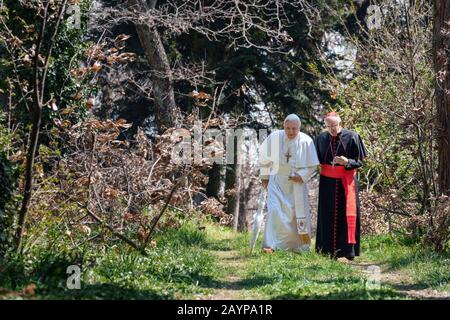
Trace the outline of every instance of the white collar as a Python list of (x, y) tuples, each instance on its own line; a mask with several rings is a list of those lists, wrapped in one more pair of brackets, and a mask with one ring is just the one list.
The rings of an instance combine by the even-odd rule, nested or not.
[(286, 132), (283, 129), (283, 141), (288, 143), (289, 144), (295, 142), (300, 136), (300, 132), (298, 133), (296, 137), (292, 139), (288, 139)]

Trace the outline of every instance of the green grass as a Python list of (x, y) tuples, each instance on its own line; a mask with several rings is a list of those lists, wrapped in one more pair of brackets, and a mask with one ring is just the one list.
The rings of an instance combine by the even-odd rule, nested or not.
[(307, 253), (297, 254), (289, 252), (276, 252), (275, 254), (267, 255), (263, 255), (254, 260), (247, 276), (248, 283), (255, 286), (255, 290), (264, 292), (272, 299), (383, 299), (399, 298), (399, 296), (390, 287), (384, 286), (376, 290), (370, 290), (366, 288), (366, 278), (362, 273), (348, 265), (340, 262), (333, 261), (327, 258), (314, 253)]
[[(448, 254), (437, 254), (410, 240), (382, 235), (370, 237), (365, 237), (362, 241), (362, 256), (357, 258), (355, 262), (359, 267), (331, 260), (314, 252), (299, 254), (288, 252), (276, 252), (272, 254), (264, 254), (257, 250), (250, 256), (248, 246), (250, 239), (250, 234), (243, 234), (233, 235), (229, 229), (212, 226), (208, 230), (208, 238), (216, 239), (210, 247), (215, 250), (239, 250), (241, 256), (245, 258), (248, 266), (245, 270), (236, 270), (237, 274), (244, 278), (236, 285), (245, 290), (244, 296), (256, 296), (269, 299), (407, 299), (404, 295), (397, 292), (391, 284), (382, 281), (381, 288), (374, 290), (366, 287), (367, 277), (362, 271), (370, 265), (380, 265), (385, 272), (396, 271), (407, 274), (412, 280), (411, 285), (418, 289), (429, 288), (441, 291), (449, 291), (450, 281), (450, 263)], [(261, 246), (260, 240), (256, 248)]]
[[(367, 277), (363, 271), (366, 266), (373, 264), (381, 266), (384, 273), (393, 271), (408, 275), (414, 289), (429, 288), (450, 292), (450, 254), (437, 254), (431, 252), (418, 243), (388, 236), (365, 237), (362, 241), (362, 256), (355, 260), (356, 266), (333, 260), (313, 252), (297, 253), (278, 251), (273, 254), (262, 254), (260, 240), (254, 253), (249, 252), (250, 233), (234, 233), (228, 228), (206, 221), (183, 221), (180, 228), (162, 231), (156, 239), (156, 248), (149, 250), (148, 258), (136, 253), (119, 241), (115, 247), (97, 247), (93, 244), (82, 253), (53, 252), (43, 248), (34, 251), (32, 255), (0, 262), (0, 287), (18, 292), (31, 283), (37, 284), (36, 295), (25, 298), (42, 299), (187, 299), (213, 297), (223, 289), (222, 294), (239, 294), (238, 298), (249, 299), (406, 299), (396, 289), (395, 284), (382, 283), (380, 288), (374, 289), (366, 287)], [(66, 288), (66, 267), (75, 264), (82, 266), (82, 290), (70, 290)]]
[[(0, 287), (18, 291), (31, 282), (37, 285), (36, 298), (41, 299), (180, 299), (190, 298), (195, 294), (206, 294), (212, 290), (208, 288), (209, 284), (215, 277), (217, 273), (215, 259), (206, 249), (206, 232), (198, 229), (195, 223), (185, 223), (177, 230), (172, 230), (162, 234), (156, 238), (157, 245), (155, 249), (149, 251), (149, 256), (145, 257), (131, 250), (123, 244), (106, 250), (92, 251), (77, 261), (58, 254), (49, 253), (47, 258), (38, 258), (34, 261), (19, 260), (15, 262), (3, 263), (0, 267)], [(70, 290), (66, 288), (66, 267), (73, 264), (82, 264), (82, 290)]]
[[(402, 297), (393, 291), (391, 287), (383, 285), (379, 289), (373, 290), (366, 287), (367, 277), (359, 270), (347, 264), (335, 261), (314, 252), (300, 253), (294, 253), (286, 251), (277, 251), (272, 254), (266, 254), (256, 250), (249, 258), (249, 266), (246, 272), (243, 284), (256, 294), (263, 295), (269, 299), (394, 299)], [(240, 248), (241, 254), (248, 255), (247, 245), (250, 239), (248, 234), (244, 242), (245, 246)], [(260, 240), (256, 247), (261, 248)]]
[(265, 254), (261, 252), (261, 238), (259, 241), (253, 254), (249, 253), (250, 234), (234, 234), (227, 228), (222, 228), (214, 226), (208, 226), (208, 237), (215, 240), (210, 243), (210, 249), (217, 250), (239, 250), (238, 254), (244, 261), (246, 269), (229, 269), (228, 265), (223, 272), (231, 274), (242, 278), (233, 285), (243, 290), (242, 297), (246, 298), (255, 297), (259, 299), (394, 299), (403, 297), (388, 286), (384, 286), (376, 290), (367, 290), (366, 285), (366, 276), (359, 270), (349, 265), (334, 261), (315, 253), (298, 254), (289, 252), (278, 251), (273, 254)]
[(206, 224), (206, 232), (208, 240), (207, 242), (207, 246), (209, 250), (222, 251), (239, 250), (242, 254), (246, 255), (249, 253), (250, 235), (249, 233), (235, 233), (228, 227), (220, 226), (213, 223)]
[(425, 247), (422, 244), (403, 237), (395, 237), (387, 235), (382, 235), (378, 236), (368, 237), (362, 241), (363, 260), (372, 261), (373, 263), (386, 264), (387, 269), (407, 274), (412, 280), (411, 284), (419, 288), (429, 288), (441, 291), (450, 291), (450, 253), (436, 253)]

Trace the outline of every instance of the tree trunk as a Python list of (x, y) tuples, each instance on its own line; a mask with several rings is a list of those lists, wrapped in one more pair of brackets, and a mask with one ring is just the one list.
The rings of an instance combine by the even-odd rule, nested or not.
[(243, 232), (247, 231), (249, 227), (248, 222), (248, 216), (252, 209), (251, 209), (254, 205), (254, 200), (255, 184), (256, 180), (252, 178), (253, 174), (252, 169), (250, 162), (250, 149), (249, 145), (245, 145), (245, 157), (241, 157), (241, 172), (246, 174), (242, 174), (241, 178), (240, 193), (240, 206), (238, 222), (237, 230)]
[(17, 251), (20, 253), (22, 249), (22, 240), (25, 229), (25, 226), (27, 215), (31, 200), (33, 185), (33, 180), (34, 172), (33, 167), (37, 148), (40, 129), (42, 113), (42, 108), (40, 104), (36, 103), (34, 107), (33, 116), (33, 120), (32, 129), (29, 140), (28, 151), (26, 162), (25, 183), (24, 193), (22, 203), (21, 209), (19, 213), (18, 226), (16, 232)]
[[(229, 197), (227, 193), (229, 191), (234, 189), (235, 188), (236, 178), (236, 165), (234, 164), (228, 164), (230, 165), (226, 165), (225, 184), (225, 197)], [(228, 214), (233, 214), (233, 211), (229, 209), (234, 206), (232, 204), (234, 197), (230, 197), (228, 201), (227, 210), (226, 210)]]
[(450, 2), (447, 0), (434, 0), (434, 20), (433, 43), (433, 51), (434, 65), (437, 79), (436, 84), (436, 88), (437, 130), (439, 157), (439, 185), (441, 194), (450, 195), (450, 103), (450, 18)]
[(26, 221), (31, 200), (33, 187), (34, 170), (33, 167), (37, 150), (40, 130), (44, 97), (47, 75), (52, 54), (61, 21), (63, 20), (66, 6), (68, 0), (64, 0), (60, 5), (58, 14), (51, 38), (48, 41), (48, 49), (43, 68), (39, 67), (39, 59), (44, 42), (47, 23), (52, 19), (48, 17), (48, 10), (51, 2), (47, 2), (45, 7), (40, 31), (37, 39), (35, 53), (33, 60), (33, 96), (32, 119), (32, 127), (28, 144), (25, 172), (25, 184), (23, 198), (18, 220), (18, 224), (15, 233), (17, 248), (17, 252), (21, 254), (22, 248), (23, 236), (25, 229)]
[[(160, 132), (171, 127), (175, 127), (179, 124), (178, 117), (179, 112), (176, 105), (172, 77), (172, 71), (159, 33), (156, 28), (152, 28), (145, 24), (141, 25), (136, 24), (135, 27), (149, 64), (152, 69), (152, 82), (154, 94), (154, 109), (152, 113), (155, 117)], [(147, 8), (153, 9), (156, 4), (156, 0), (151, 1), (148, 7), (140, 0), (129, 0), (130, 4), (146, 10)]]
[(238, 163), (237, 163), (235, 168), (236, 172), (235, 194), (234, 198), (233, 209), (232, 207), (233, 213), (233, 230), (234, 232), (241, 231), (242, 227), (242, 217), (245, 216), (240, 214), (240, 200), (241, 184), (242, 180), (241, 173), (242, 164)]
[(209, 177), (209, 178), (206, 190), (206, 195), (209, 197), (214, 197), (218, 199), (219, 199), (220, 186), (221, 180), (221, 165), (216, 163), (212, 166), (208, 173)]
[[(256, 186), (256, 180), (251, 178), (246, 179), (242, 179), (241, 192), (242, 195), (240, 203), (240, 213), (238, 226), (238, 230), (243, 232), (247, 231), (249, 227), (247, 219), (249, 214), (252, 210), (255, 204), (254, 194)], [(243, 172), (249, 172), (250, 168), (247, 164)]]
[[(233, 148), (233, 164), (226, 164), (225, 183), (225, 197), (228, 198), (226, 209), (226, 213), (230, 215), (235, 215), (236, 211), (236, 207), (239, 207), (239, 204), (237, 200), (237, 197), (239, 190), (236, 189), (238, 185), (238, 180), (240, 168), (238, 166), (238, 157), (237, 150), (238, 150), (236, 137), (232, 137), (233, 141), (227, 140), (227, 148)], [(231, 190), (234, 194), (228, 194)]]

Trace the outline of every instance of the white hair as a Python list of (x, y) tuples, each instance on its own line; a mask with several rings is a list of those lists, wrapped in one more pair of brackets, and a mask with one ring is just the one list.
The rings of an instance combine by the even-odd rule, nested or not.
[(341, 119), (339, 115), (331, 115), (333, 116), (329, 116), (325, 117), (324, 121), (326, 122), (328, 120), (333, 120), (339, 122), (337, 123), (341, 123)]
[(285, 119), (283, 123), (284, 125), (287, 122), (294, 122), (298, 123), (299, 127), (301, 126), (301, 121), (299, 117), (295, 114), (289, 114)]

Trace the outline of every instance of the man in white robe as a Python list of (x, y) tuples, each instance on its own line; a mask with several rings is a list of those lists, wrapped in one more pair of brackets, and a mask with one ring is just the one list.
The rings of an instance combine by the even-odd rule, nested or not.
[(319, 163), (313, 139), (300, 131), (301, 122), (298, 116), (291, 114), (284, 120), (284, 130), (278, 130), (270, 134), (261, 145), (259, 150), (260, 162), (260, 176), (263, 187), (267, 189), (267, 205), (268, 211), (263, 240), (263, 250), (271, 252), (277, 249), (286, 249), (296, 251), (309, 250), (311, 234), (311, 224), (307, 182), (316, 169)]

